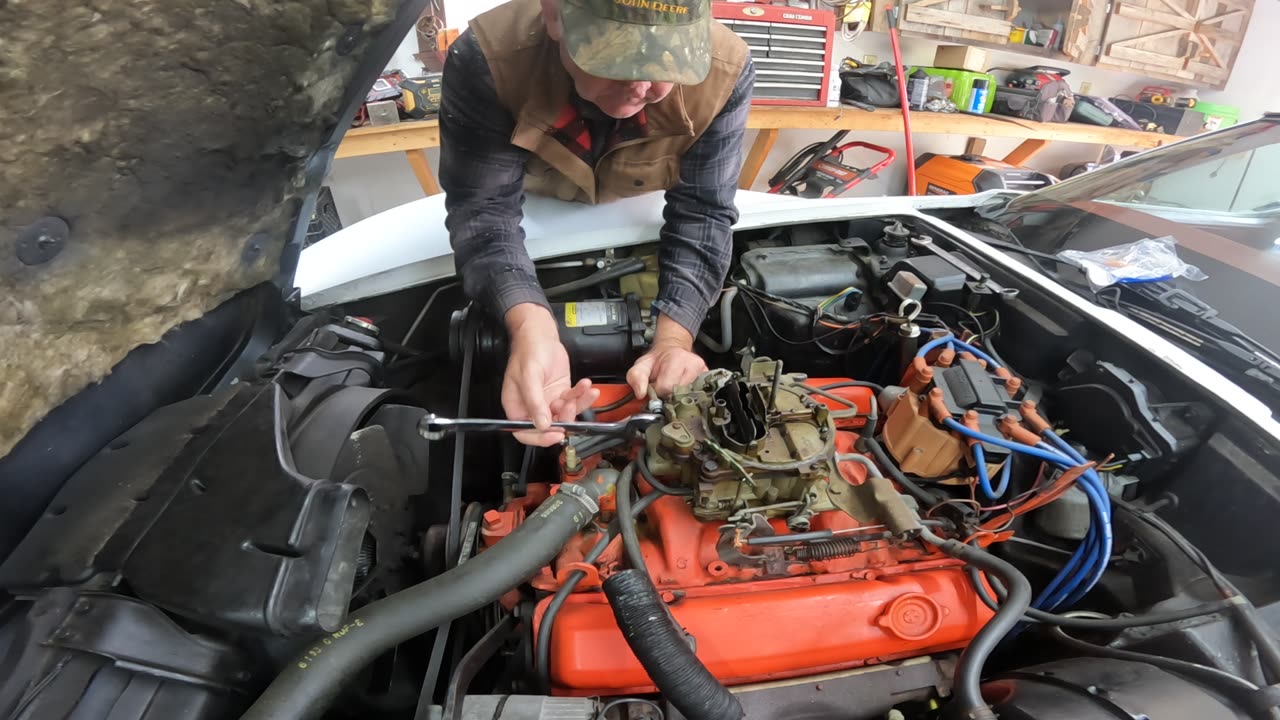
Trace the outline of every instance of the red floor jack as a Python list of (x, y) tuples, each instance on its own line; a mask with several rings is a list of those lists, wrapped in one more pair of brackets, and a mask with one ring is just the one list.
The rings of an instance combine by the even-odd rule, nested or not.
[[(860, 141), (854, 141), (840, 144), (849, 131), (840, 131), (823, 143), (815, 143), (803, 149), (783, 165), (776, 174), (769, 179), (769, 193), (794, 195), (809, 198), (829, 198), (842, 194), (865, 179), (876, 177), (877, 173), (892, 163), (896, 156), (894, 151), (888, 148)], [(856, 147), (870, 150), (885, 156), (878, 163), (866, 168), (857, 168), (843, 163), (843, 152)]]

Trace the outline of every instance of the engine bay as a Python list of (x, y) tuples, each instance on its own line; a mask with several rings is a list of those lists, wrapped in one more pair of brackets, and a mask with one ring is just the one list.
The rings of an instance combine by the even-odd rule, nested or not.
[(220, 718), (335, 718), (653, 720), (944, 718), (1278, 718), (1277, 540), (1262, 530), (1280, 508), (1276, 448), (1250, 434), (1233, 409), (1034, 283), (956, 242), (941, 225), (904, 215), (741, 231), (732, 269), (695, 347), (710, 369), (667, 397), (636, 397), (622, 379), (653, 338), (657, 248), (644, 246), (559, 259), (538, 267), (576, 377), (591, 377), (601, 397), (559, 447), (523, 447), (501, 424), (500, 386), (507, 350), (503, 326), (467, 304), (455, 283), (440, 282), (304, 317), (236, 383), (154, 412), (80, 468), (1, 568), (0, 657), (19, 657), (0, 681), (0, 711), (5, 717)]

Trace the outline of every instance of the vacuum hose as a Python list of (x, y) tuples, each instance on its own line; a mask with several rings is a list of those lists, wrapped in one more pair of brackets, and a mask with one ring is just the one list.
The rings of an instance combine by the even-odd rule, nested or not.
[(1002, 638), (1019, 623), (1032, 601), (1032, 589), (1026, 577), (1012, 565), (979, 548), (969, 546), (957, 540), (941, 538), (926, 528), (921, 531), (921, 538), (946, 554), (1000, 578), (1007, 589), (1007, 595), (1004, 603), (989, 622), (981, 629), (962, 653), (955, 672), (954, 685), (956, 698), (952, 716), (966, 720), (996, 720), (995, 712), (984, 702), (981, 692), (981, 675), (984, 664)]
[(740, 720), (745, 715), (739, 702), (710, 672), (699, 660), (656, 590), (648, 574), (642, 570), (628, 569), (613, 574), (603, 584), (603, 589), (615, 616), (617, 624), (628, 644), (662, 695), (690, 720)]
[(343, 684), (384, 651), (447, 622), (489, 605), (513, 588), (536, 575), (598, 513), (598, 498), (614, 489), (603, 483), (562, 484), (561, 491), (548, 499), (508, 536), (490, 549), (447, 572), (368, 605), (350, 614), (342, 629), (324, 636), (291, 661), (245, 714), (241, 720), (305, 720), (320, 716), (342, 689)]

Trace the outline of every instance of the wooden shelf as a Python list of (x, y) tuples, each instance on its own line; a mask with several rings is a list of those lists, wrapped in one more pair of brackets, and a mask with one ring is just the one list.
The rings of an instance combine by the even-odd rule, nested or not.
[(419, 121), (407, 121), (392, 125), (375, 127), (369, 126), (352, 129), (346, 132), (335, 154), (337, 159), (393, 152), (413, 151), (440, 146), (439, 124), (437, 119)]
[(952, 45), (961, 45), (977, 47), (994, 51), (1013, 53), (1031, 57), (1062, 62), (1074, 63), (1078, 62), (1059, 50), (1034, 45), (1003, 43), (973, 39), (952, 37), (939, 34), (912, 30), (900, 33), (904, 39), (919, 38)]
[[(1175, 136), (1071, 123), (1042, 123), (997, 116), (978, 116), (954, 113), (914, 112), (911, 116), (913, 134), (945, 134), (974, 138), (1017, 138), (1025, 141), (1009, 158), (1020, 164), (1051, 141), (1114, 145), (1125, 148), (1153, 148), (1181, 139)], [(761, 130), (744, 163), (739, 187), (749, 188), (762, 168), (779, 132), (785, 130), (886, 132), (901, 133), (903, 129), (902, 113), (894, 109), (880, 109), (870, 112), (849, 107), (833, 108), (806, 108), (756, 105), (749, 113), (747, 128)], [(440, 190), (428, 167), (423, 150), (440, 145), (438, 120), (403, 122), (395, 125), (359, 128), (347, 131), (334, 156), (339, 159), (395, 152), (404, 152), (426, 195), (437, 194)]]
[[(913, 134), (951, 134), (963, 137), (1001, 137), (1114, 145), (1129, 148), (1154, 148), (1179, 140), (1177, 136), (1073, 123), (1043, 123), (998, 116), (978, 116), (956, 113), (912, 112), (911, 119)], [(869, 112), (850, 107), (830, 108), (759, 107), (752, 108), (746, 127), (756, 129), (857, 130), (866, 131), (903, 132), (902, 112), (892, 109), (879, 109)]]

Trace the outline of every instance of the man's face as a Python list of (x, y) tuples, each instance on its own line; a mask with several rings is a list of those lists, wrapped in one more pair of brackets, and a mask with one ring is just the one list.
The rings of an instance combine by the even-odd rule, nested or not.
[(614, 80), (591, 75), (585, 72), (574, 63), (563, 43), (560, 43), (561, 29), (559, 18), (559, 0), (542, 0), (542, 14), (552, 40), (560, 44), (559, 50), (562, 63), (574, 82), (576, 91), (581, 98), (593, 104), (610, 117), (621, 119), (634, 116), (648, 104), (659, 102), (669, 94), (675, 85), (670, 82), (627, 81)]

